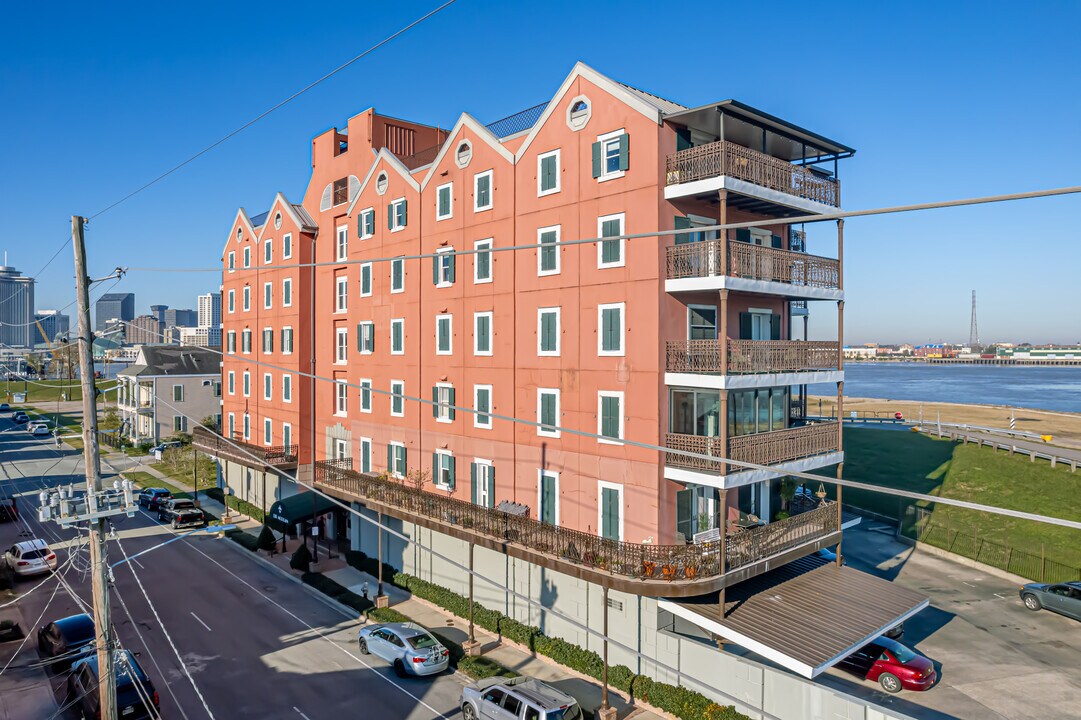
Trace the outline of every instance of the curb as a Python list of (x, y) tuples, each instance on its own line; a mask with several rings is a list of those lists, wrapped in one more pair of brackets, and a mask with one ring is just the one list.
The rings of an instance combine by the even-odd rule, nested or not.
[[(1003, 580), (1022, 585), (1038, 581), (1028, 579), (955, 553), (950, 552), (939, 547), (916, 541), (913, 546), (916, 551), (951, 561), (958, 564), (975, 569)], [(912, 544), (911, 539), (907, 541)]]

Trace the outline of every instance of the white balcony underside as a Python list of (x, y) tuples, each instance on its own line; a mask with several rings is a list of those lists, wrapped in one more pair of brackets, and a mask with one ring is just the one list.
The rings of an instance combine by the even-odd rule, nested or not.
[(771, 189), (729, 176), (723, 175), (665, 187), (665, 196), (668, 200), (719, 191), (723, 189), (771, 203), (804, 211), (808, 214), (822, 214), (839, 212), (840, 208)]
[(727, 490), (784, 476), (792, 472), (807, 472), (843, 462), (844, 452), (837, 451), (772, 465), (770, 470), (745, 470), (724, 475), (684, 469), (666, 465), (664, 469), (664, 478), (682, 483), (701, 485)]
[(732, 390), (823, 383), (834, 383), (844, 381), (844, 372), (840, 370), (822, 370), (816, 371), (727, 375), (700, 373), (665, 373), (665, 384), (669, 386), (678, 386), (724, 390)]
[(714, 291), (727, 290), (757, 294), (776, 295), (802, 299), (839, 301), (844, 299), (844, 290), (815, 287), (772, 281), (733, 277), (722, 275), (712, 275), (704, 277), (665, 279), (665, 291), (669, 293), (680, 292)]

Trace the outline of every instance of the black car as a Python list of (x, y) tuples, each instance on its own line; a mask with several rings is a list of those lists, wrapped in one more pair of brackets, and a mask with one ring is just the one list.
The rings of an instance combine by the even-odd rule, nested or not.
[(163, 488), (145, 488), (139, 493), (138, 500), (139, 505), (150, 510), (155, 510), (162, 501), (172, 497), (170, 490)]
[(184, 510), (196, 509), (194, 501), (190, 499), (182, 498), (171, 498), (157, 505), (159, 522), (172, 521), (179, 511)]
[(88, 653), (92, 651), (95, 638), (95, 629), (93, 620), (88, 614), (79, 614), (56, 620), (41, 627), (38, 632), (38, 650), (43, 659), (55, 659), (49, 665), (56, 671), (65, 669)]
[[(159, 718), (159, 696), (152, 683), (138, 664), (132, 652), (126, 649), (115, 652), (114, 659), (117, 705), (116, 716), (128, 720), (147, 720)], [(73, 665), (68, 680), (68, 697), (83, 718), (101, 718), (98, 685), (98, 663), (96, 653), (80, 660)]]
[(12, 414), (12, 420), (19, 424), (25, 423), (29, 421), (29, 416), (25, 412), (17, 411)]
[(207, 524), (203, 511), (197, 508), (191, 508), (174, 511), (171, 524), (174, 529), (203, 527)]

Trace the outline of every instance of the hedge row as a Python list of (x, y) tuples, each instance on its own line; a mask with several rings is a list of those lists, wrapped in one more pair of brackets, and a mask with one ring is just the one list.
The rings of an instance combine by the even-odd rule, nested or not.
[[(747, 717), (730, 706), (722, 706), (699, 693), (683, 687), (655, 681), (648, 677), (636, 674), (627, 666), (609, 666), (609, 683), (614, 687), (684, 720), (747, 720)], [(474, 602), (474, 623), (489, 631), (528, 647), (532, 651), (595, 679), (601, 679), (603, 672), (603, 661), (599, 654), (560, 639), (544, 635), (539, 628), (527, 625)], [(443, 587), (404, 573), (396, 572), (391, 577), (391, 583), (459, 617), (469, 617), (469, 599)], [(368, 572), (364, 565), (374, 566), (375, 560), (360, 553), (354, 553), (350, 563)]]
[(258, 538), (254, 537), (247, 533), (241, 530), (233, 530), (226, 533), (228, 538), (250, 551), (255, 553), (258, 549)]
[(205, 491), (207, 496), (217, 501), (226, 505), (231, 509), (260, 522), (265, 522), (265, 516), (262, 508), (241, 499), (233, 495), (225, 496), (221, 488), (210, 488)]

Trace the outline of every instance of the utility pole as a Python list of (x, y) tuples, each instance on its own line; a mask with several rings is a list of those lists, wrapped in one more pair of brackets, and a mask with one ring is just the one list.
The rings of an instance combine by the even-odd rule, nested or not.
[[(79, 216), (72, 216), (72, 225), (78, 308), (78, 348), (82, 391), (84, 460), (87, 499), (95, 499), (102, 489), (98, 443), (94, 369), (92, 350), (89, 292), (90, 280), (87, 270), (84, 236), (85, 219)], [(89, 520), (92, 591), (98, 665), (99, 696), (102, 720), (117, 720), (116, 683), (113, 662), (108, 584), (109, 569), (106, 559), (106, 518), (100, 517)]]

